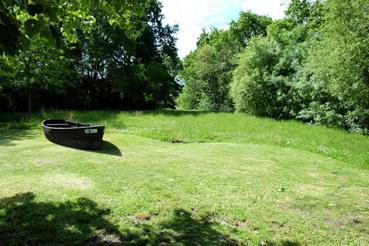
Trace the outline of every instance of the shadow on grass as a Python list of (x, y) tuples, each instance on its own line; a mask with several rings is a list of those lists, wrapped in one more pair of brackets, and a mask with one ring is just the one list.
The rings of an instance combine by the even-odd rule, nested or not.
[(109, 214), (109, 210), (100, 208), (97, 205), (94, 201), (84, 198), (80, 198), (75, 202), (56, 203), (36, 201), (34, 193), (22, 193), (9, 198), (0, 199), (0, 245), (38, 245), (42, 244), (65, 245), (79, 245), (88, 243), (101, 244), (112, 244), (119, 241), (119, 233), (116, 227), (103, 217)]
[[(174, 209), (172, 218), (159, 224), (159, 230), (155, 230), (152, 226), (146, 225), (142, 226), (148, 241), (140, 241), (139, 243), (151, 243), (155, 245), (160, 245), (180, 243), (182, 245), (213, 245), (217, 246), (230, 245), (247, 245), (231, 238), (227, 235), (222, 234), (213, 228), (214, 224), (212, 220), (211, 216), (205, 216), (195, 219), (191, 213), (183, 209)], [(140, 235), (136, 234), (133, 238), (135, 239), (140, 238)]]
[[(9, 198), (0, 199), (0, 245), (115, 245), (166, 245), (170, 244), (191, 245), (247, 245), (247, 243), (238, 241), (213, 229), (214, 223), (210, 215), (198, 218), (194, 218), (193, 214), (183, 209), (175, 209), (172, 217), (155, 226), (148, 223), (135, 222), (129, 229), (119, 230), (118, 226), (109, 221), (107, 217), (110, 213), (109, 209), (101, 208), (92, 200), (85, 198), (80, 198), (75, 201), (57, 202), (48, 202), (36, 201), (34, 193), (22, 193)], [(271, 246), (297, 246), (301, 244), (288, 241), (278, 243), (266, 242)]]
[(101, 148), (99, 150), (91, 151), (90, 152), (98, 153), (103, 154), (117, 156), (122, 157), (122, 154), (119, 148), (115, 145), (114, 144), (107, 141), (103, 141)]
[(61, 144), (50, 142), (50, 144), (54, 144), (62, 147), (76, 150), (86, 152), (96, 153), (101, 154), (109, 155), (122, 157), (122, 154), (119, 148), (115, 145), (107, 141), (103, 141), (101, 146), (100, 149), (96, 150), (83, 149), (72, 147), (66, 146)]
[(16, 130), (4, 129), (0, 129), (0, 145), (5, 146), (13, 146), (17, 145), (13, 142), (20, 140), (28, 139), (31, 138), (36, 135), (36, 134), (27, 130)]

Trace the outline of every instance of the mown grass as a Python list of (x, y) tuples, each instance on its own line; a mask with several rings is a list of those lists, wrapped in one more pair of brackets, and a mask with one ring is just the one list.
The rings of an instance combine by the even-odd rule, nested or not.
[[(299, 122), (280, 122), (237, 114), (219, 114), (195, 112), (77, 112), (65, 111), (44, 113), (29, 119), (22, 120), (22, 115), (2, 114), (0, 137), (0, 244), (124, 244), (143, 245), (147, 244), (212, 245), (369, 245), (369, 137), (337, 130), (305, 125)], [(100, 123), (107, 126), (104, 148), (95, 152), (75, 150), (51, 144), (43, 137), (40, 125), (41, 119), (53, 117), (70, 118), (81, 121)]]

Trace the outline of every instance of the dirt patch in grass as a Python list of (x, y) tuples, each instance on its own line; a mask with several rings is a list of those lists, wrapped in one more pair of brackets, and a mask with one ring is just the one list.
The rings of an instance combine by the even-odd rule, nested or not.
[(114, 234), (109, 234), (105, 232), (107, 231), (101, 230), (103, 231), (99, 231), (97, 236), (95, 237), (94, 244), (101, 245), (122, 245), (122, 240), (121, 236)]
[(252, 231), (255, 230), (255, 227), (253, 227), (251, 221), (247, 220), (237, 220), (233, 222), (233, 224), (237, 229), (242, 230)]
[(313, 171), (308, 174), (308, 176), (313, 178), (317, 180), (336, 180), (342, 182), (340, 181), (345, 181), (349, 178), (345, 175), (339, 175), (334, 173), (324, 172), (317, 171)]
[(49, 159), (43, 158), (45, 159), (37, 159), (32, 161), (32, 163), (36, 166), (50, 166), (55, 165), (56, 161), (54, 159), (48, 158)]
[(351, 202), (359, 206), (366, 206), (368, 209), (369, 211), (369, 187), (351, 186), (349, 187), (344, 188), (344, 194), (345, 194), (351, 197)]
[(145, 223), (151, 220), (152, 216), (152, 215), (146, 212), (143, 212), (135, 214), (133, 219), (135, 223)]
[(296, 187), (295, 192), (301, 195), (306, 196), (318, 197), (327, 194), (328, 190), (327, 188), (322, 186), (310, 184), (303, 184)]
[(186, 141), (179, 139), (172, 139), (168, 141), (169, 143), (176, 144), (183, 144), (188, 143)]
[[(245, 171), (254, 173), (255, 174), (259, 173), (260, 174), (267, 174), (273, 171), (277, 163), (273, 162), (273, 161), (255, 158), (249, 157), (245, 157), (241, 159), (242, 162), (246, 164), (241, 167), (246, 170)], [(240, 161), (240, 160), (235, 159), (234, 162), (236, 163)]]
[(75, 189), (79, 190), (92, 189), (94, 186), (94, 182), (90, 179), (86, 177), (82, 177), (78, 175), (74, 174), (52, 174), (54, 175), (50, 175), (42, 177), (42, 184), (46, 186), (50, 186), (56, 188)]
[[(368, 218), (366, 214), (359, 214), (355, 214), (347, 215), (343, 215), (326, 219), (325, 224), (333, 228), (341, 229), (345, 227), (353, 229), (356, 228), (366, 228), (365, 225), (368, 221)], [(365, 230), (369, 232), (369, 228)]]
[(283, 230), (284, 230), (285, 226), (286, 228), (287, 222), (281, 222), (275, 221), (271, 221), (271, 228), (274, 233), (277, 233)]

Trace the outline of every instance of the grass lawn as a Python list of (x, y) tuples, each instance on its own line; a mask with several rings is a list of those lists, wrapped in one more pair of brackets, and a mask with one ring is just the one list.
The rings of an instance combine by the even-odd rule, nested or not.
[[(189, 245), (369, 245), (369, 137), (321, 127), (305, 125), (295, 121), (281, 122), (238, 114), (223, 114), (161, 111), (157, 112), (50, 112), (25, 120), (19, 120), (19, 115), (0, 114), (0, 245), (76, 244), (99, 245), (117, 244), (158, 245), (172, 244)], [(107, 126), (103, 148), (97, 152), (76, 150), (59, 146), (48, 142), (43, 135), (40, 125), (41, 119), (51, 117), (73, 118), (80, 121), (101, 123)]]

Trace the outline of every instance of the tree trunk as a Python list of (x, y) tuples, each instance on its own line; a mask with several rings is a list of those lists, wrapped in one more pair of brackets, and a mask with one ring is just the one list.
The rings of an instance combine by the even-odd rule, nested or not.
[(28, 115), (30, 116), (32, 113), (32, 93), (30, 89), (28, 92)]

